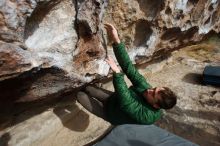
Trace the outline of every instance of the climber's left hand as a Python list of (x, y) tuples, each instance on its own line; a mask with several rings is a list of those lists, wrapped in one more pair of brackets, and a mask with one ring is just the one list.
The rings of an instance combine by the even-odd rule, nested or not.
[(120, 73), (120, 70), (117, 65), (113, 59), (113, 57), (112, 59), (109, 55), (108, 57), (105, 61), (109, 64), (112, 70), (117, 73)]

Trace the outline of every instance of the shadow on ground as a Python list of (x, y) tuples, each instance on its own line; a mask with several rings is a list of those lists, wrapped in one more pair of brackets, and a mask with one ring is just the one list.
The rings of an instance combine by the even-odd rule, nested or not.
[[(24, 73), (17, 77), (0, 82), (0, 122), (0, 131), (1, 131), (7, 128), (18, 124), (53, 107), (62, 102), (74, 102), (76, 97), (74, 94), (83, 87), (73, 88), (67, 88), (72, 86), (68, 83), (65, 90), (59, 88), (60, 90), (56, 92), (52, 91), (54, 84), (59, 84), (64, 86), (62, 82), (68, 81), (71, 82), (71, 79), (65, 78), (65, 74), (63, 71), (56, 68), (49, 68), (40, 70), (34, 69), (28, 72)], [(43, 91), (38, 90), (39, 86), (43, 88), (48, 88), (47, 90)], [(41, 91), (45, 95), (41, 98)], [(53, 78), (48, 78), (49, 75)], [(60, 79), (62, 81), (60, 84)], [(53, 86), (50, 88), (48, 87)], [(39, 96), (38, 94), (39, 91)]]
[(76, 131), (82, 132), (86, 130), (89, 125), (89, 115), (78, 107), (78, 106), (74, 104), (75, 105), (71, 105), (62, 107), (58, 107), (53, 110), (53, 111), (61, 121), (64, 127), (65, 127), (71, 130)]
[(203, 85), (203, 79), (201, 74), (195, 73), (190, 73), (186, 74), (183, 78), (182, 81), (192, 84), (201, 85)]
[(4, 133), (0, 138), (0, 146), (8, 146), (8, 143), (11, 138), (10, 134), (8, 133)]

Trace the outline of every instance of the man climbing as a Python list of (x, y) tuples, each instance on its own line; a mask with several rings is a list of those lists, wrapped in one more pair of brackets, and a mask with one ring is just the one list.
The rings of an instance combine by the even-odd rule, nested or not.
[[(79, 92), (77, 95), (77, 100), (88, 110), (98, 116), (108, 121), (113, 125), (126, 124), (152, 124), (161, 117), (161, 109), (169, 109), (173, 107), (176, 103), (177, 99), (175, 94), (167, 87), (158, 87), (152, 88), (151, 86), (133, 65), (125, 49), (125, 45), (120, 41), (117, 31), (113, 25), (109, 24), (104, 24), (110, 39), (113, 43), (113, 49), (117, 60), (123, 71), (122, 73), (112, 58), (109, 57), (106, 61), (110, 66), (113, 71), (113, 84), (115, 89), (115, 93), (108, 91), (92, 86), (88, 86), (85, 88), (85, 92)], [(129, 78), (133, 85), (129, 89), (124, 80), (124, 73)], [(90, 97), (87, 97), (89, 93)]]

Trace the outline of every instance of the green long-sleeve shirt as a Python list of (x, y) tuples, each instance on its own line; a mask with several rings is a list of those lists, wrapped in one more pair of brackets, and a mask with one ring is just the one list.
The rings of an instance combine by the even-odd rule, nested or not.
[(122, 73), (114, 73), (113, 76), (113, 84), (115, 89), (115, 93), (109, 98), (107, 106), (107, 115), (108, 119), (111, 123), (115, 125), (124, 124), (151, 124), (153, 123), (161, 117), (161, 110), (159, 110), (155, 109), (148, 104), (142, 95), (143, 91), (149, 88), (151, 88), (151, 85), (147, 83), (145, 79), (137, 70), (132, 63), (125, 49), (125, 47), (123, 43), (119, 43), (121, 44), (113, 45), (113, 49), (117, 60), (123, 71), (127, 76), (129, 78), (133, 85), (129, 89), (124, 80), (124, 74)]

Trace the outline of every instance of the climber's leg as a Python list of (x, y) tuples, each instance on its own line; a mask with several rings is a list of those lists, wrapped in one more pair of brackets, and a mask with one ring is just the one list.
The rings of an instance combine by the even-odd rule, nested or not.
[(95, 98), (104, 103), (106, 102), (106, 100), (115, 92), (111, 92), (111, 91), (96, 87), (97, 86), (92, 86), (90, 85), (86, 87), (85, 90), (89, 95)]
[(92, 113), (106, 120), (106, 115), (104, 110), (104, 106), (103, 106), (102, 102), (99, 101), (91, 97), (87, 97), (89, 96), (85, 93), (83, 92), (78, 92), (77, 95), (77, 101), (85, 108)]

